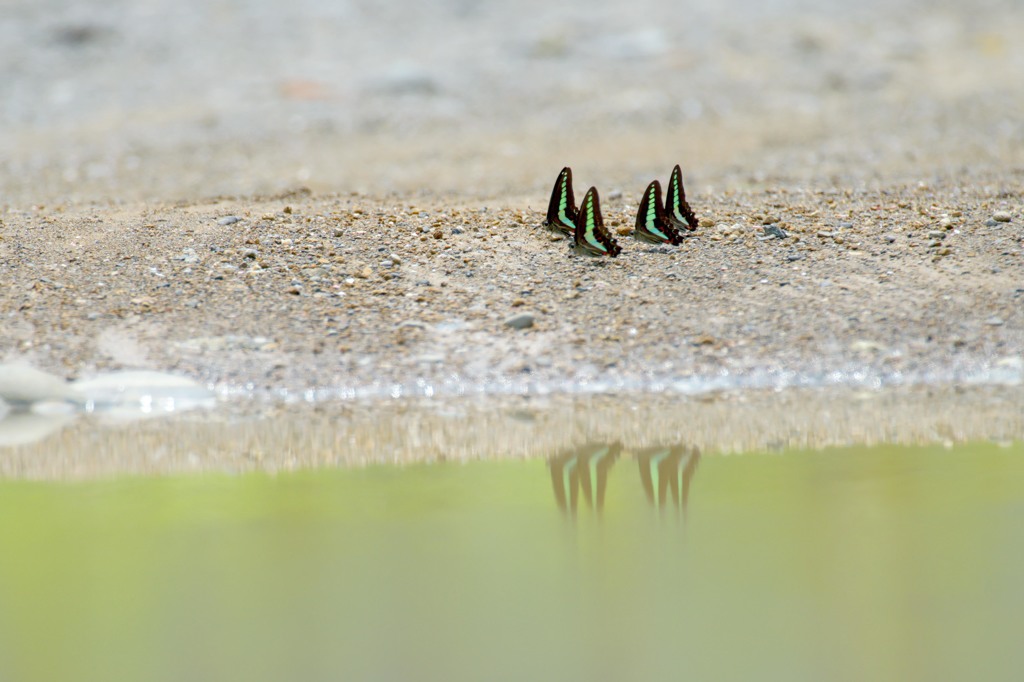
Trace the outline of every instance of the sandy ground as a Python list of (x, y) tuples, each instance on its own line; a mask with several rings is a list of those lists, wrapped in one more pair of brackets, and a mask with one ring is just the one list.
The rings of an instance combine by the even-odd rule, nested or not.
[[(127, 367), (174, 371), (222, 386), (298, 392), (319, 387), (327, 397), (410, 391), (454, 394), (485, 388), (494, 392), (559, 391), (598, 383), (629, 390), (717, 381), (789, 383), (892, 383), (1021, 378), (1024, 343), (1024, 219), (1015, 198), (938, 183), (880, 190), (765, 190), (696, 195), (693, 202), (705, 226), (678, 248), (652, 248), (620, 235), (625, 250), (617, 260), (571, 257), (567, 240), (540, 229), (542, 196), (486, 205), (425, 197), (415, 202), (359, 196), (329, 197), (306, 196), (107, 208), (44, 208), (6, 214), (0, 251), (12, 285), (0, 292), (0, 306), (8, 312), (0, 352), (64, 376)], [(626, 193), (604, 206), (610, 228), (629, 231), (637, 197)], [(534, 315), (533, 327), (518, 330), (505, 323), (522, 312)], [(781, 239), (764, 234), (769, 222), (790, 235)]]
[[(172, 371), (214, 384), (225, 394), (377, 399), (405, 395), (675, 392), (787, 386), (1020, 385), (1024, 371), (1024, 53), (1024, 10), (1016, 3), (839, 2), (809, 9), (796, 2), (731, 6), (697, 2), (683, 13), (672, 3), (441, 3), (427, 11), (412, 3), (376, 6), (303, 0), (284, 10), (271, 3), (107, 3), (100, 9), (55, 0), (15, 7), (0, 31), (0, 362), (25, 362), (69, 378), (122, 367)], [(602, 263), (569, 257), (567, 243), (539, 229), (551, 184), (563, 164), (574, 167), (578, 197), (594, 184), (625, 252)], [(701, 227), (681, 248), (651, 249), (628, 237), (640, 191), (680, 162)], [(533, 315), (533, 326), (515, 330), (505, 321), (522, 312)], [(786, 238), (770, 238), (764, 226), (779, 226)]]

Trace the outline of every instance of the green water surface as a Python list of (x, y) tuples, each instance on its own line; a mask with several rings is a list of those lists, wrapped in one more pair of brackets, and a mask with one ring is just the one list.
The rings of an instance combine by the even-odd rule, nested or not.
[(1024, 446), (897, 447), (704, 457), (682, 446), (630, 451), (614, 445), (592, 445), (548, 460), (475, 462), (262, 475), (135, 479), (85, 483), (0, 482), (0, 680), (928, 680), (1018, 680), (1024, 672)]

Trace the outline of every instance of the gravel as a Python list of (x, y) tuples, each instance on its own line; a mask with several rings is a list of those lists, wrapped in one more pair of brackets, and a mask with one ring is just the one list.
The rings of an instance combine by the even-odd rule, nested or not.
[[(628, 240), (618, 259), (570, 259), (565, 238), (553, 243), (543, 227), (544, 190), (529, 198), (486, 202), (425, 195), (397, 202), (390, 196), (348, 195), (199, 201), (171, 206), (47, 207), (5, 212), (0, 233), (0, 258), (11, 286), (0, 288), (4, 334), (0, 336), (0, 358), (26, 362), (64, 377), (127, 367), (174, 372), (227, 387), (303, 391), (313, 386), (352, 388), (456, 381), (469, 388), (529, 381), (536, 385), (567, 387), (594, 380), (645, 387), (659, 381), (793, 372), (821, 376), (854, 369), (877, 377), (953, 377), (987, 365), (991, 358), (1024, 356), (1024, 315), (1017, 290), (1024, 277), (1024, 243), (986, 225), (988, 193), (934, 181), (926, 191), (913, 184), (849, 194), (828, 188), (691, 193), (694, 209), (718, 219), (722, 228), (701, 228), (680, 247), (645, 249)], [(941, 241), (903, 237), (958, 211), (965, 227)], [(819, 238), (821, 222), (852, 212), (874, 217), (839, 236)], [(786, 215), (786, 238), (759, 241), (768, 207)], [(194, 344), (191, 339), (267, 338), (267, 344)], [(869, 339), (885, 349), (868, 356), (848, 350), (857, 339)], [(631, 207), (608, 205), (605, 221), (630, 222)], [(243, 220), (225, 227), (212, 218), (226, 209)], [(144, 226), (156, 217), (181, 227), (157, 232)], [(422, 227), (446, 232), (442, 241), (422, 234)], [(509, 334), (506, 330), (530, 328), (530, 334)], [(380, 266), (382, 253), (393, 266)]]

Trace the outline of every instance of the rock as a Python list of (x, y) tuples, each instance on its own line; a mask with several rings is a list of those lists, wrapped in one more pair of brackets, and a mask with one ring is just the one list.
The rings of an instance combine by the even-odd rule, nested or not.
[(946, 235), (946, 232), (943, 230), (932, 230), (927, 233), (928, 238), (939, 240), (943, 239)]
[(1003, 319), (997, 316), (989, 317), (985, 322), (985, 324), (991, 326), (1000, 326), (1004, 324)]
[(394, 64), (377, 78), (374, 89), (380, 92), (395, 95), (412, 95), (427, 96), (436, 94), (440, 91), (440, 87), (431, 74), (412, 62), (399, 62)]
[(990, 218), (990, 219), (986, 220), (984, 224), (985, 226), (992, 227), (997, 226), (1001, 223), (995, 220)]
[(658, 28), (648, 28), (635, 30), (611, 36), (605, 38), (601, 48), (604, 53), (619, 59), (646, 59), (659, 56), (670, 50), (670, 42), (663, 31)]
[(327, 269), (320, 267), (304, 268), (300, 273), (306, 278), (315, 280), (320, 279), (328, 275)]
[(838, 227), (842, 229), (852, 229), (853, 227), (853, 223), (849, 222), (842, 222), (838, 224)]
[(608, 197), (609, 200), (614, 200), (621, 199), (624, 193), (619, 189), (614, 189), (609, 192)]
[(1010, 213), (1006, 211), (996, 211), (992, 216), (992, 220), (1003, 223), (1011, 221), (1012, 217)]
[(894, 235), (889, 234), (884, 236), (884, 240), (888, 243), (894, 243), (897, 239), (898, 238)]
[(389, 258), (393, 264), (398, 265), (402, 264), (402, 259), (399, 255), (395, 253), (390, 253)]
[(215, 406), (215, 396), (209, 388), (187, 377), (151, 371), (115, 371), (76, 381), (71, 384), (77, 402), (92, 404), (95, 411), (125, 417), (147, 416), (163, 412), (167, 413), (199, 408), (209, 408)]
[(0, 364), (0, 399), (11, 405), (26, 405), (37, 402), (46, 401), (62, 401), (70, 399), (73, 394), (71, 387), (61, 378), (27, 365), (13, 364)]
[(882, 351), (885, 350), (885, 346), (877, 342), (864, 339), (852, 341), (850, 345), (850, 350), (857, 353)]
[(770, 224), (763, 227), (764, 234), (779, 239), (784, 239), (789, 236), (782, 228), (774, 224)]
[(177, 256), (173, 259), (181, 261), (187, 264), (193, 264), (199, 262), (199, 258), (195, 250), (191, 247), (187, 247)]
[(535, 321), (535, 317), (533, 313), (529, 312), (522, 312), (508, 318), (504, 321), (504, 325), (514, 329), (524, 329), (532, 327)]
[(231, 225), (240, 221), (241, 220), (238, 216), (230, 215), (221, 218), (217, 220), (217, 224), (223, 226)]

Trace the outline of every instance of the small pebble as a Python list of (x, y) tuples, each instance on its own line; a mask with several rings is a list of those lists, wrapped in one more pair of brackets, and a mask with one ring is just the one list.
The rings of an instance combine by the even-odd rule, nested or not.
[(774, 237), (778, 239), (784, 239), (788, 236), (786, 232), (780, 227), (777, 225), (771, 224), (769, 225), (765, 225), (763, 229), (765, 235)]
[(238, 216), (230, 215), (221, 218), (217, 220), (218, 225), (225, 226), (233, 224), (241, 220)]
[(1002, 318), (995, 316), (987, 319), (984, 323), (990, 326), (1000, 326), (1004, 324), (1004, 322)]
[(614, 200), (621, 199), (624, 193), (619, 189), (614, 189), (609, 192), (608, 197), (609, 200)]
[(507, 318), (504, 322), (505, 326), (515, 329), (525, 329), (533, 326), (535, 321), (535, 315), (529, 312), (522, 312)]
[(986, 220), (984, 224), (986, 226), (991, 227), (998, 226), (1000, 223), (994, 219), (989, 218), (991, 219)]
[(442, 239), (444, 235), (442, 230), (438, 229), (437, 229), (433, 231), (432, 235), (434, 239), (438, 239), (438, 240)]
[(849, 229), (853, 228), (853, 223), (849, 222), (842, 222), (838, 224), (838, 227), (842, 229)]
[(992, 219), (997, 222), (1010, 222), (1012, 218), (1011, 214), (1006, 211), (998, 211), (993, 214)]
[(888, 243), (894, 243), (897, 239), (895, 235), (885, 235), (884, 240)]
[(941, 230), (932, 230), (928, 232), (928, 237), (932, 239), (937, 239), (941, 240), (946, 236), (946, 232)]

